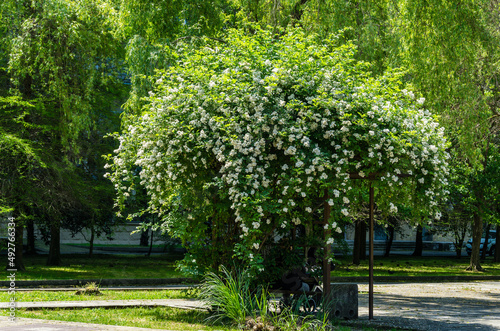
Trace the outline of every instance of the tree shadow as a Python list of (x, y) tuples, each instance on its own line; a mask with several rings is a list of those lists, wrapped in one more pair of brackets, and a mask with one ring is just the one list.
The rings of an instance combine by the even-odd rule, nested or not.
[[(374, 300), (374, 320), (368, 322), (366, 314), (360, 314), (360, 321), (375, 325), (384, 325), (413, 330), (431, 330), (436, 331), (447, 330), (469, 330), (496, 331), (500, 330), (500, 294), (496, 293), (481, 292), (481, 298), (441, 297), (423, 297), (413, 296), (410, 291), (407, 295), (398, 295), (382, 293), (375, 293)], [(359, 297), (359, 307), (368, 307), (368, 296), (364, 294)]]

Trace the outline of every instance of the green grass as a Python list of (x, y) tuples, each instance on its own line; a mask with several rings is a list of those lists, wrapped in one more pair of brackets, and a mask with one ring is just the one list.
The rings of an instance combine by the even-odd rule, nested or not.
[[(198, 293), (192, 290), (188, 291), (182, 290), (164, 290), (142, 291), (125, 291), (101, 290), (102, 295), (75, 295), (76, 289), (73, 291), (17, 291), (15, 295), (17, 302), (34, 302), (57, 301), (79, 301), (102, 300), (128, 300), (141, 299), (145, 300), (160, 299), (179, 299), (196, 298)], [(6, 302), (10, 299), (10, 295), (6, 292), (0, 292), (0, 302)]]
[(16, 317), (20, 317), (67, 321), (123, 326), (176, 330), (196, 331), (201, 330), (213, 331), (217, 330), (236, 331), (236, 328), (219, 324), (217, 325), (209, 325), (204, 320), (209, 316), (206, 312), (165, 307), (156, 307), (146, 308), (139, 308), (107, 309), (102, 308), (70, 310), (65, 309), (41, 310), (29, 310), (21, 309), (16, 312)]
[(179, 254), (157, 255), (149, 257), (134, 255), (94, 255), (91, 259), (86, 255), (75, 254), (73, 255), (62, 255), (62, 264), (59, 266), (45, 266), (46, 262), (47, 256), (28, 256), (24, 258), (26, 271), (16, 273), (16, 280), (37, 280), (60, 279), (106, 279), (129, 278), (168, 278), (185, 277), (175, 270), (175, 262), (183, 257)]
[[(459, 276), (482, 275), (489, 275), (500, 276), (500, 263), (493, 263), (492, 258), (488, 258), (480, 265), (487, 270), (484, 272), (473, 272), (465, 270), (469, 264), (469, 258), (465, 257), (458, 259), (455, 257), (414, 257), (410, 256), (386, 257), (382, 257), (376, 256), (374, 260), (374, 276), (391, 276), (395, 277), (402, 276)], [(340, 263), (336, 267), (332, 272), (332, 277), (350, 277), (359, 276), (368, 277), (369, 268), (368, 264), (368, 260), (363, 260), (359, 266), (352, 265), (352, 257), (338, 259)]]
[[(46, 256), (25, 257), (26, 272), (16, 272), (16, 280), (74, 279), (159, 278), (167, 278), (186, 277), (175, 270), (175, 262), (182, 258), (182, 254), (173, 254), (157, 255), (149, 257), (134, 255), (96, 255), (91, 258), (85, 255), (74, 254), (76, 255), (62, 255), (62, 266), (52, 267), (45, 266)], [(464, 271), (469, 264), (469, 258), (465, 257), (458, 259), (454, 257), (423, 257), (401, 256), (382, 257), (375, 256), (374, 276), (458, 276), (481, 275), (493, 275), (500, 276), (500, 264), (493, 263), (490, 256), (481, 264), (487, 271), (482, 273)], [(332, 277), (341, 277), (368, 276), (368, 260), (364, 260), (358, 267), (351, 264), (351, 257), (339, 258), (340, 262), (332, 272)]]
[[(165, 307), (105, 309), (104, 308), (84, 309), (73, 310), (65, 309), (28, 310), (24, 309), (16, 310), (16, 317), (88, 323), (123, 326), (149, 328), (173, 330), (192, 331), (204, 330), (205, 331), (236, 331), (241, 329), (228, 325), (220, 324), (210, 324), (206, 320), (209, 315), (207, 312), (190, 310), (185, 310)], [(353, 327), (337, 325), (333, 330), (338, 331), (376, 331), (376, 329), (361, 326)], [(1, 310), (0, 314), (5, 315), (8, 310)], [(392, 328), (386, 330), (398, 331), (401, 329)]]

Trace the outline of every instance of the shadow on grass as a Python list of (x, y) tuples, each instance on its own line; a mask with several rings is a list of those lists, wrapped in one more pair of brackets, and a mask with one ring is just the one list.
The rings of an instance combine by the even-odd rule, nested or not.
[(163, 278), (182, 277), (175, 269), (175, 262), (183, 257), (179, 255), (167, 255), (146, 257), (142, 256), (112, 255), (95, 255), (91, 258), (85, 255), (75, 254), (62, 256), (62, 262), (60, 266), (45, 266), (47, 257), (43, 255), (25, 257), (25, 263), (27, 270), (16, 275), (19, 280), (72, 279), (80, 279), (121, 278)]

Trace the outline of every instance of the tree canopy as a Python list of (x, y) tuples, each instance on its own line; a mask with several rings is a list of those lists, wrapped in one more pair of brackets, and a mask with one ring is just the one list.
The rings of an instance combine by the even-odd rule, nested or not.
[[(319, 199), (327, 192), (329, 205), (336, 207), (327, 227), (340, 231), (337, 222), (350, 213), (350, 202), (356, 199), (351, 176), (370, 179), (386, 198), (379, 203), (392, 213), (396, 211), (396, 203), (413, 202), (416, 214), (437, 213), (437, 202), (445, 193), (447, 166), (446, 142), (443, 131), (430, 113), (422, 108), (425, 101), (402, 87), (395, 73), (380, 77), (370, 77), (368, 64), (356, 61), (352, 44), (339, 45), (337, 38), (321, 39), (313, 35), (307, 36), (300, 30), (292, 30), (277, 39), (271, 31), (259, 31), (249, 36), (240, 30), (230, 30), (223, 44), (208, 40), (196, 45), (185, 43), (176, 47), (177, 62), (158, 73), (156, 84), (141, 114), (127, 119), (127, 126), (119, 137), (120, 145), (111, 163), (113, 180), (121, 203), (142, 185), (147, 189), (150, 200), (147, 209), (162, 216), (166, 230), (182, 239), (194, 254), (205, 249), (208, 228), (231, 232), (225, 238), (230, 247), (241, 254), (242, 259), (259, 268), (262, 246), (300, 224), (312, 224)], [(410, 175), (404, 184), (401, 176)]]

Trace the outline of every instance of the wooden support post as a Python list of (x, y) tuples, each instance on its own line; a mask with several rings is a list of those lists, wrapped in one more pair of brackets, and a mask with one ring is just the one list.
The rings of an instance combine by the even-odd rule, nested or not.
[[(324, 248), (323, 267), (323, 295), (329, 298), (331, 289), (330, 287), (331, 279), (331, 270), (329, 258), (330, 253), (331, 249), (331, 244), (326, 244)], [(323, 224), (325, 225), (330, 223), (328, 221), (330, 217), (331, 208), (328, 202), (329, 197), (327, 188), (325, 189), (324, 196), (324, 215)], [(331, 230), (328, 226), (328, 229), (324, 229), (324, 235), (325, 241), (331, 236)]]
[(369, 196), (369, 202), (370, 206), (369, 215), (370, 220), (369, 233), (369, 320), (373, 319), (373, 309), (374, 305), (373, 301), (374, 297), (374, 292), (373, 285), (374, 281), (373, 277), (374, 257), (374, 190), (371, 182), (370, 181)]

